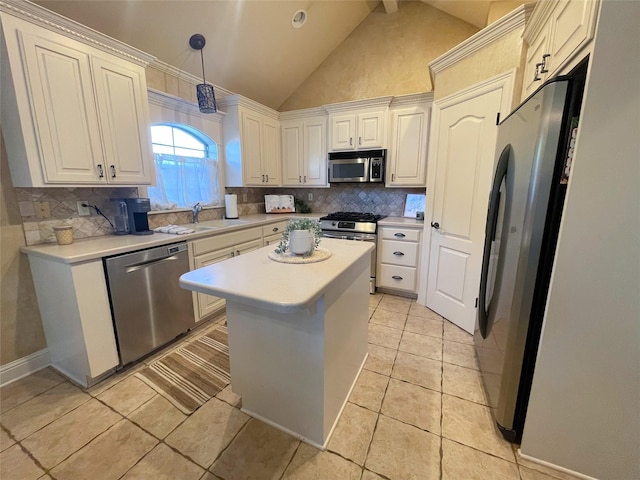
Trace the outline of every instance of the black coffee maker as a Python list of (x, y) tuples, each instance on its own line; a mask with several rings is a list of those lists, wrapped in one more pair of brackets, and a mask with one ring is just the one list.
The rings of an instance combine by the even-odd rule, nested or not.
[(149, 198), (127, 198), (125, 200), (127, 205), (129, 229), (129, 233), (136, 235), (145, 235), (154, 234), (153, 230), (149, 230), (148, 213), (150, 210), (150, 202)]

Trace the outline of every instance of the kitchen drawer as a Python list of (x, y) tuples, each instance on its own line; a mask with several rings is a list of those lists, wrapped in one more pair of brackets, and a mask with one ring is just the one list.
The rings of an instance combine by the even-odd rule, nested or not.
[(387, 240), (383, 240), (381, 243), (379, 262), (383, 263), (406, 266), (415, 267), (417, 266), (418, 256), (418, 250), (419, 244), (405, 241)]
[(392, 265), (382, 264), (380, 266), (380, 271), (377, 277), (377, 286), (403, 290), (415, 293), (416, 287), (416, 268)]
[(412, 229), (399, 227), (385, 226), (381, 226), (379, 229), (379, 234), (382, 239), (400, 240), (403, 241), (420, 242), (421, 229)]
[(269, 245), (273, 245), (277, 246), (279, 243), (282, 237), (282, 233), (277, 233), (277, 234), (266, 236), (264, 238), (264, 244), (265, 246)]
[(262, 229), (259, 227), (210, 236), (206, 238), (195, 240), (191, 242), (193, 255), (198, 256), (213, 251), (247, 242), (254, 240), (262, 240)]
[(288, 220), (268, 225), (262, 227), (262, 234), (266, 241), (266, 237), (271, 236), (276, 234), (281, 235), (284, 230), (288, 224)]

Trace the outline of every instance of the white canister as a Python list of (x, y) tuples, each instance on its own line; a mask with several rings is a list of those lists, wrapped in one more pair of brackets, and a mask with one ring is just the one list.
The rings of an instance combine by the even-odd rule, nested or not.
[(237, 194), (225, 194), (225, 218), (230, 219), (237, 219), (238, 217), (237, 198)]
[(292, 230), (289, 234), (289, 250), (293, 253), (299, 255), (306, 254), (312, 252), (314, 245), (314, 237), (313, 233), (309, 230)]

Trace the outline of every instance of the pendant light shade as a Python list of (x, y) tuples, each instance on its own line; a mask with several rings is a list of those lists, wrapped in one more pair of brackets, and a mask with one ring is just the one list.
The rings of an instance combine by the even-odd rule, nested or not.
[(201, 58), (203, 77), (203, 83), (196, 86), (198, 103), (200, 112), (205, 113), (217, 113), (217, 108), (214, 89), (213, 85), (206, 83), (203, 54), (203, 49), (206, 42), (205, 37), (200, 34), (195, 34), (190, 37), (189, 41), (190, 47), (201, 52)]

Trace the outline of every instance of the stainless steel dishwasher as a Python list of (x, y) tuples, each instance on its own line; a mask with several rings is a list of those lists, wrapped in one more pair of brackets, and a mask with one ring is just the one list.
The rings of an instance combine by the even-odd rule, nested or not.
[(191, 292), (180, 288), (178, 282), (180, 276), (189, 271), (189, 262), (186, 242), (182, 242), (111, 257), (103, 258), (106, 275), (112, 313), (120, 357), (121, 365), (125, 365), (140, 358), (172, 340), (195, 325)]

